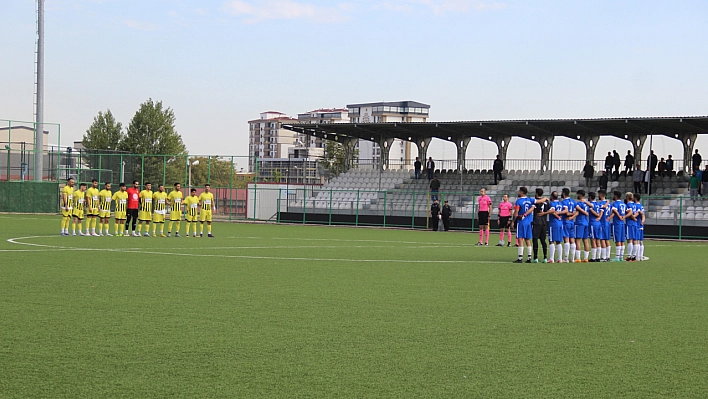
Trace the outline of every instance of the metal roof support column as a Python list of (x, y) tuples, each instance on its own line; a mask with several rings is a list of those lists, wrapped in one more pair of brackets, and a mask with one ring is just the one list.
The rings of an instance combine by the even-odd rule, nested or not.
[(541, 150), (541, 159), (540, 170), (544, 173), (550, 170), (551, 166), (550, 161), (550, 157), (552, 146), (553, 146), (554, 136), (550, 134), (536, 134), (534, 140), (538, 142), (540, 146)]
[(472, 137), (458, 137), (455, 141), (457, 148), (457, 170), (461, 173), (466, 170), (465, 164), (466, 154), (467, 149)]
[(427, 164), (426, 163), (427, 157), (427, 150), (432, 139), (430, 138), (426, 138), (422, 139), (416, 140), (415, 144), (416, 144), (418, 151), (418, 156), (423, 165)]
[(356, 153), (356, 146), (359, 140), (359, 139), (352, 137), (348, 137), (342, 140), (342, 144), (344, 148), (344, 154), (345, 158), (344, 163), (344, 170), (345, 172), (349, 170), (353, 167), (354, 162)]
[(684, 151), (684, 172), (692, 173), (692, 167), (693, 169), (692, 161), (692, 157), (694, 149), (696, 138), (697, 140), (697, 134), (680, 134), (681, 141), (683, 145)]
[(647, 135), (632, 135), (627, 138), (632, 142), (633, 150), (633, 155), (635, 160), (635, 164), (641, 164), (643, 147), (647, 139)]
[(599, 135), (580, 135), (581, 139), (585, 145), (586, 149), (586, 162), (591, 162), (589, 163), (594, 164), (595, 158), (595, 153), (598, 141), (599, 141), (600, 137)]
[(390, 149), (395, 139), (393, 138), (382, 138), (376, 143), (379, 145), (381, 153), (380, 160), (381, 158), (380, 169), (385, 170), (389, 169), (389, 159)]
[(501, 160), (506, 164), (507, 153), (508, 147), (512, 137), (508, 135), (498, 135), (493, 137), (493, 141), (496, 143), (498, 150), (498, 154)]

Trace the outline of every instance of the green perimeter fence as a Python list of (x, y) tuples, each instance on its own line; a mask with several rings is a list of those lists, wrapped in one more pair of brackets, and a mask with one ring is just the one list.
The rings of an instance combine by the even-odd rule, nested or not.
[[(337, 177), (316, 160), (304, 159), (269, 160), (232, 156), (160, 155), (139, 155), (119, 153), (94, 153), (86, 150), (74, 151), (65, 150), (45, 154), (53, 161), (45, 164), (45, 179), (51, 182), (34, 183), (8, 172), (4, 182), (0, 182), (0, 212), (53, 213), (59, 210), (59, 191), (68, 177), (87, 184), (93, 179), (112, 183), (114, 192), (121, 181), (129, 185), (134, 180), (165, 185), (168, 193), (175, 182), (181, 183), (185, 193), (192, 186), (201, 193), (205, 184), (210, 184), (217, 200), (217, 217), (223, 220), (245, 220), (287, 223), (311, 223), (333, 225), (372, 226), (429, 229), (430, 194), (421, 186), (401, 184), (393, 188), (371, 188), (361, 189), (333, 188), (330, 180)], [(646, 196), (643, 200), (647, 213), (647, 236), (673, 238), (708, 238), (708, 198), (691, 197), (684, 187), (679, 194)], [(441, 201), (449, 200), (453, 211), (452, 230), (477, 231), (476, 213), (477, 190), (466, 190), (460, 179), (460, 189), (449, 189), (438, 194)], [(493, 202), (498, 205), (504, 192), (514, 199), (518, 185), (525, 183), (516, 176), (515, 184), (497, 188), (489, 181)], [(675, 175), (656, 185), (668, 192), (670, 186), (676, 188)], [(541, 176), (526, 184), (531, 191), (539, 184), (549, 186)], [(405, 169), (389, 176), (402, 176), (404, 182), (410, 177)], [(457, 181), (459, 175), (448, 173), (448, 183)], [(627, 192), (631, 181), (617, 189)], [(492, 229), (496, 228), (496, 216), (492, 215)]]

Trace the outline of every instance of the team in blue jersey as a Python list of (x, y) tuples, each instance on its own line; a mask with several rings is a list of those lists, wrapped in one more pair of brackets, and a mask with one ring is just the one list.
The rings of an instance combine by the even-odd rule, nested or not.
[[(612, 201), (607, 200), (605, 190), (587, 193), (580, 189), (576, 194), (576, 201), (571, 198), (569, 189), (563, 188), (560, 199), (557, 192), (551, 193), (548, 225), (550, 248), (550, 258), (543, 261), (549, 263), (628, 261), (644, 260), (644, 230), (645, 212), (639, 196), (628, 192), (622, 200), (622, 193), (618, 191), (613, 192)], [(520, 242), (518, 259), (514, 262), (522, 262), (524, 247), (528, 248), (530, 263), (531, 255), (532, 222), (534, 210), (539, 203), (547, 200), (527, 198), (527, 189), (523, 186), (519, 191), (519, 197), (516, 202), (515, 215), (520, 218), (517, 234)], [(615, 242), (616, 253), (613, 259), (611, 252), (611, 241)]]

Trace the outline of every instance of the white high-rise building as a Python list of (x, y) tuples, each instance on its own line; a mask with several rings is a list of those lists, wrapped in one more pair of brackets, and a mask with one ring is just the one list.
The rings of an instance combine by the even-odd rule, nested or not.
[[(353, 104), (348, 105), (350, 123), (406, 123), (427, 122), (430, 106), (426, 104), (413, 101), (402, 101), (400, 102), (384, 102)], [(411, 155), (411, 142), (396, 139), (390, 148), (389, 157), (390, 168), (409, 167), (415, 162)], [(365, 140), (360, 140), (358, 144), (360, 165), (365, 164), (378, 165), (381, 157), (381, 151), (378, 144)]]
[(282, 123), (290, 123), (297, 122), (297, 119), (291, 118), (281, 112), (269, 111), (261, 113), (259, 119), (249, 121), (249, 171), (254, 171), (253, 159), (257, 156), (260, 158), (271, 158), (275, 159), (288, 157), (289, 149), (296, 145), (297, 134), (295, 132), (282, 128)]
[[(330, 109), (319, 109), (300, 114), (298, 114), (298, 122), (308, 124), (348, 123), (349, 123), (348, 109), (343, 108), (334, 108)], [(299, 144), (306, 148), (324, 148), (325, 144), (325, 140), (315, 137), (302, 134), (298, 134), (298, 138)]]

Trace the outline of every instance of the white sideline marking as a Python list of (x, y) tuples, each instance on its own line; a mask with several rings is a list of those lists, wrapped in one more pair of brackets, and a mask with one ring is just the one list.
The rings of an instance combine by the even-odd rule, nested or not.
[(7, 239), (9, 243), (43, 248), (47, 248), (50, 250), (35, 250), (35, 252), (47, 252), (53, 250), (67, 250), (90, 251), (107, 252), (134, 253), (177, 256), (206, 257), (243, 259), (270, 260), (288, 260), (307, 261), (330, 262), (371, 263), (381, 262), (386, 263), (411, 263), (415, 264), (422, 263), (461, 264), (469, 263), (498, 264), (505, 264), (510, 262), (494, 261), (464, 260), (418, 260), (376, 259), (356, 259), (334, 258), (317, 258), (295, 257), (258, 256), (242, 255), (224, 255), (204, 254), (182, 253), (168, 252), (146, 251), (142, 249), (118, 249), (96, 248), (78, 248), (20, 242), (19, 240), (54, 237), (56, 236), (29, 236)]

